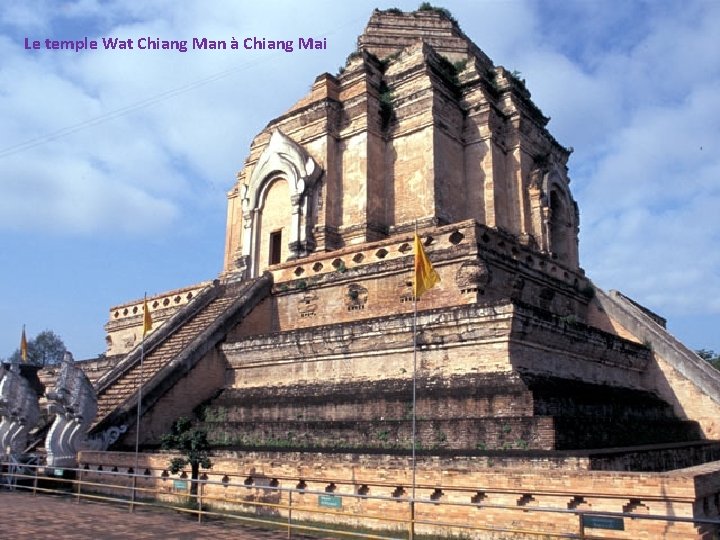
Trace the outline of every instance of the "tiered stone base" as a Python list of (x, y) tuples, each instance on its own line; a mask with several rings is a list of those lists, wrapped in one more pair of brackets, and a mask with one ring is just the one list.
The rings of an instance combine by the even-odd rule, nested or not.
[[(427, 450), (460, 449), (467, 451), (502, 450), (555, 450), (605, 448), (694, 441), (703, 438), (696, 423), (677, 419), (670, 406), (650, 392), (586, 383), (553, 377), (522, 375), (513, 372), (454, 376), (446, 379), (422, 378), (417, 381), (416, 420), (418, 448)], [(369, 449), (410, 449), (412, 438), (412, 379), (348, 382), (320, 385), (310, 384), (224, 390), (200, 411), (213, 445), (230, 448), (323, 449), (333, 451)]]

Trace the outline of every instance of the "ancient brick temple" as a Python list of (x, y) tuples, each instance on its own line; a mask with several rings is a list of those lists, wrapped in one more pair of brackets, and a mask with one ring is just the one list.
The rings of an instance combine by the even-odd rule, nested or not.
[[(149, 299), (156, 328), (146, 341), (141, 374), (139, 342), (142, 331), (142, 301), (112, 307), (107, 329), (109, 366), (98, 372), (99, 410), (95, 430), (126, 423), (131, 427), (119, 448), (132, 446), (139, 382), (143, 380), (141, 443), (151, 448), (179, 415), (192, 415), (207, 428), (218, 450), (278, 452), (323, 452), (328, 463), (338, 453), (408, 455), (411, 443), (413, 355), (412, 237), (416, 227), (442, 282), (418, 300), (417, 424), (420, 454), (437, 458), (420, 465), (427, 475), (452, 469), (452, 455), (473, 459), (469, 474), (482, 479), (494, 456), (507, 467), (533, 470), (537, 463), (561, 463), (556, 468), (655, 471), (701, 466), (720, 455), (720, 376), (666, 332), (663, 319), (621, 294), (597, 289), (578, 264), (579, 212), (571, 192), (567, 166), (570, 150), (554, 139), (523, 81), (491, 61), (444, 11), (398, 12), (376, 10), (342, 71), (318, 76), (309, 93), (259, 133), (229, 195), (224, 270), (217, 279)], [(696, 484), (695, 501), (710, 499), (708, 515), (718, 514), (719, 467), (703, 473), (705, 493)], [(564, 490), (580, 489), (576, 477), (567, 476)], [(627, 481), (623, 493), (632, 493), (641, 481)], [(570, 456), (585, 464), (568, 466)]]

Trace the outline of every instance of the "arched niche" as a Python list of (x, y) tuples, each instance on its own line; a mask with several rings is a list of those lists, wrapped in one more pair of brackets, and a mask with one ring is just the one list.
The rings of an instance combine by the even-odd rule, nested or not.
[[(278, 249), (281, 262), (303, 256), (314, 249), (311, 233), (309, 196), (321, 174), (321, 169), (304, 148), (277, 129), (274, 129), (267, 145), (253, 169), (249, 182), (241, 185), (243, 239), (238, 268), (248, 277), (257, 277), (266, 268), (277, 261)], [(282, 243), (279, 249), (276, 242)]]
[(547, 218), (548, 249), (559, 261), (572, 268), (578, 267), (578, 231), (579, 219), (577, 205), (570, 194), (567, 179), (556, 170), (545, 175), (543, 190), (546, 194)]
[(542, 183), (540, 187), (540, 209), (542, 217), (543, 229), (542, 249), (550, 253), (560, 262), (572, 268), (578, 267), (577, 247), (579, 218), (577, 206), (569, 191), (567, 178), (561, 169), (556, 166), (551, 166), (542, 172)]
[(555, 254), (560, 261), (567, 261), (569, 256), (569, 244), (571, 232), (571, 225), (568, 212), (567, 202), (564, 193), (557, 189), (553, 189), (550, 193), (550, 199), (549, 203), (550, 209), (550, 218), (549, 222), (550, 232), (550, 244), (552, 253)]
[(289, 194), (290, 190), (286, 178), (279, 176), (274, 176), (264, 183), (263, 188), (258, 193), (258, 201), (256, 217), (255, 238), (256, 253), (254, 258), (258, 263), (259, 269), (286, 261), (290, 256), (288, 244), (289, 233), (291, 229), (291, 210)]

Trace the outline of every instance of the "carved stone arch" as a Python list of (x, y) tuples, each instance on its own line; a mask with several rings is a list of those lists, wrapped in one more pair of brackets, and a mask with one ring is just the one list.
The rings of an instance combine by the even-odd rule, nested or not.
[(274, 171), (261, 184), (256, 192), (257, 196), (257, 202), (256, 207), (253, 211), (253, 241), (255, 248), (252, 256), (255, 263), (253, 267), (260, 273), (264, 267), (285, 262), (290, 256), (288, 241), (292, 228), (291, 223), (290, 184), (284, 174)]
[[(253, 210), (261, 210), (266, 203), (267, 197), (267, 193), (274, 183), (280, 181), (287, 181), (286, 176), (280, 171), (273, 171), (266, 177), (255, 192), (256, 200)], [(290, 182), (288, 182), (288, 186), (290, 189)]]
[(258, 201), (258, 192), (261, 188), (264, 181), (273, 175), (281, 174), (287, 178), (291, 193), (291, 197), (301, 197), (305, 191), (319, 176), (320, 169), (312, 157), (308, 155), (304, 148), (283, 133), (278, 129), (274, 129), (271, 135), (269, 143), (261, 155), (253, 170), (243, 202), (253, 209), (257, 207)]
[(312, 251), (313, 247), (309, 231), (311, 224), (308, 219), (310, 215), (308, 200), (314, 184), (321, 174), (321, 169), (305, 149), (278, 129), (274, 129), (267, 145), (258, 160), (247, 183), (241, 186), (243, 214), (243, 238), (241, 260), (247, 277), (255, 277), (262, 273), (264, 262), (258, 259), (260, 236), (269, 232), (260, 230), (261, 224), (262, 207), (265, 195), (275, 181), (281, 178), (285, 180), (288, 186), (289, 230), (286, 240), (290, 259), (301, 257)]
[(564, 196), (568, 195), (566, 187), (567, 182), (563, 179), (564, 175), (555, 167), (545, 170), (542, 180), (542, 190), (545, 203), (549, 205), (550, 202), (549, 197), (553, 189), (561, 191)]
[(545, 223), (547, 243), (546, 249), (555, 256), (559, 261), (572, 267), (577, 266), (577, 245), (578, 217), (577, 206), (569, 192), (566, 179), (562, 173), (556, 169), (552, 169), (544, 175), (543, 184), (543, 201), (545, 208)]

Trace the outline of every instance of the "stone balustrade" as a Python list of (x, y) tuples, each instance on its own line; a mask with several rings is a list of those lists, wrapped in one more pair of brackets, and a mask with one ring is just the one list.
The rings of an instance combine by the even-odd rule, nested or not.
[[(126, 303), (111, 307), (109, 311), (109, 319), (105, 326), (107, 332), (106, 341), (107, 349), (105, 355), (109, 356), (128, 353), (139, 341), (142, 337), (143, 319), (143, 305), (144, 301), (142, 298)], [(153, 330), (161, 324), (180, 309), (185, 306), (205, 288), (210, 285), (212, 281), (206, 281), (186, 287), (147, 297), (148, 307), (153, 323)]]
[[(438, 227), (430, 230), (423, 229), (420, 233), (426, 251), (434, 261), (433, 253), (442, 252), (448, 253), (477, 250), (482, 256), (483, 252), (511, 260), (524, 267), (544, 273), (578, 290), (585, 290), (590, 288), (589, 280), (585, 277), (583, 270), (575, 271), (558, 262), (553, 254), (542, 253), (523, 242), (513, 235), (479, 224), (472, 219), (456, 224)], [(269, 268), (276, 284), (289, 281), (319, 277), (334, 273), (340, 273), (380, 262), (403, 261), (411, 268), (413, 264), (407, 260), (413, 256), (413, 236), (409, 234), (404, 236), (397, 235), (382, 241), (347, 247), (336, 251), (316, 253), (304, 258), (275, 265)]]

